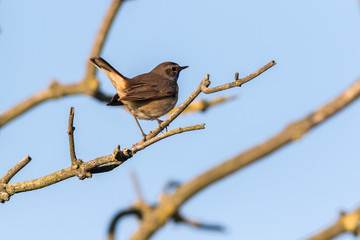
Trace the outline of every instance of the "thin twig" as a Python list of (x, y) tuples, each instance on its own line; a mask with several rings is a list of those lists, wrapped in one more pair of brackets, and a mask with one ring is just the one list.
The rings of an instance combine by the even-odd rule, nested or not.
[(289, 125), (280, 133), (261, 144), (252, 148), (245, 152), (234, 157), (218, 166), (211, 169), (193, 179), (179, 188), (171, 195), (161, 201), (155, 209), (151, 212), (149, 216), (145, 216), (140, 227), (131, 239), (135, 240), (148, 239), (155, 233), (155, 231), (165, 224), (168, 219), (190, 198), (203, 189), (233, 173), (264, 157), (292, 142), (300, 138), (309, 131), (335, 114), (347, 106), (360, 96), (360, 79), (336, 98), (302, 119)]
[(135, 171), (132, 171), (130, 175), (131, 177), (132, 183), (133, 183), (136, 194), (138, 201), (144, 201), (144, 199), (141, 189), (138, 177)]
[(69, 142), (69, 146), (71, 162), (72, 168), (75, 174), (80, 180), (84, 180), (86, 178), (91, 178), (92, 176), (91, 171), (86, 171), (83, 167), (83, 162), (81, 159), (77, 159), (75, 151), (74, 134), (75, 127), (73, 126), (74, 116), (74, 111), (75, 111), (73, 107), (71, 107), (70, 110), (69, 118), (68, 123), (68, 130), (67, 130)]
[(152, 144), (170, 136), (184, 132), (190, 131), (203, 129), (205, 128), (205, 124), (201, 124), (197, 125), (194, 125), (186, 127), (183, 127), (177, 128), (161, 134), (157, 136), (150, 138), (151, 139), (144, 142), (142, 140), (132, 147), (131, 150), (133, 154), (139, 151)]
[(31, 157), (28, 155), (26, 156), (14, 166), (0, 179), (0, 183), (2, 183), (7, 184), (11, 179), (13, 177), (24, 167), (31, 161)]
[(235, 76), (235, 81), (233, 82), (224, 84), (216, 87), (208, 88), (204, 85), (203, 86), (201, 90), (206, 94), (214, 93), (220, 91), (238, 86), (240, 86), (245, 83), (253, 79), (261, 74), (267, 70), (277, 64), (276, 63), (274, 60), (272, 60), (261, 68), (256, 71), (253, 73), (241, 79), (238, 79), (238, 72)]
[(172, 217), (173, 220), (177, 223), (183, 223), (188, 225), (194, 227), (205, 230), (218, 231), (224, 231), (225, 229), (223, 226), (215, 224), (210, 224), (202, 223), (198, 221), (188, 219), (184, 217), (179, 213), (177, 211)]
[(69, 116), (68, 129), (67, 134), (68, 132), (69, 143), (70, 153), (71, 161), (72, 165), (76, 165), (77, 164), (77, 160), (75, 150), (74, 137), (74, 133), (75, 127), (73, 127), (74, 113), (74, 109), (75, 108), (71, 107)]

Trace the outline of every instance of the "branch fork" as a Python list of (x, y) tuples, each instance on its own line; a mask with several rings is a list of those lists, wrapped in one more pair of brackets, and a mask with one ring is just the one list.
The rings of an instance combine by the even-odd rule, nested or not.
[(11, 195), (7, 189), (7, 186), (10, 180), (24, 167), (31, 161), (31, 157), (28, 155), (24, 158), (8, 171), (0, 180), (0, 202), (3, 203), (6, 201), (10, 201), (9, 200), (12, 194)]

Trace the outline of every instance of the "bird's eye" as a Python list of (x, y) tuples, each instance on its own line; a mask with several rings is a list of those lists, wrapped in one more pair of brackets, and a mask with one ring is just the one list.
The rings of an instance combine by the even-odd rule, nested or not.
[(172, 67), (172, 71), (176, 72), (175, 71), (178, 69), (176, 67)]

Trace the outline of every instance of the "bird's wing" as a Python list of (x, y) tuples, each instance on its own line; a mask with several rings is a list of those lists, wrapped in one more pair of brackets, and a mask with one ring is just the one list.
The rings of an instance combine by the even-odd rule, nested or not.
[(178, 91), (178, 86), (176, 81), (165, 79), (160, 76), (158, 77), (152, 74), (143, 74), (131, 79), (131, 86), (124, 91), (124, 95), (118, 100), (133, 101), (139, 101), (157, 99), (165, 97), (176, 96)]
[(114, 106), (125, 105), (119, 100), (119, 96), (117, 92), (107, 104), (107, 106)]

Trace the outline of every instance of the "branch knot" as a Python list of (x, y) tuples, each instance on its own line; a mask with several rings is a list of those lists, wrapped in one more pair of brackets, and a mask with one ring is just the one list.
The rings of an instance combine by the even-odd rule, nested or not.
[(123, 150), (120, 150), (120, 145), (118, 145), (113, 151), (113, 157), (118, 161), (119, 161), (123, 162), (132, 157), (134, 153), (133, 152), (132, 150), (125, 147)]
[(340, 220), (344, 228), (347, 232), (353, 233), (355, 234), (359, 228), (360, 215), (356, 212), (352, 212), (352, 213), (345, 214), (341, 214)]
[(91, 172), (90, 172), (86, 170), (82, 167), (83, 163), (84, 162), (80, 159), (78, 159), (72, 164), (72, 168), (75, 174), (79, 179), (79, 180), (83, 180), (87, 178), (91, 178), (92, 176)]
[(11, 195), (7, 192), (6, 187), (7, 184), (3, 183), (0, 183), (0, 202), (3, 203), (6, 201), (9, 201)]

